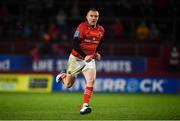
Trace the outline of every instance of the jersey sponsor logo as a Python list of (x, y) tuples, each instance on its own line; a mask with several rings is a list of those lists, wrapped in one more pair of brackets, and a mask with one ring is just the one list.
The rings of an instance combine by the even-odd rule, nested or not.
[(90, 35), (96, 37), (102, 37), (102, 33), (101, 32), (97, 32), (96, 30), (96, 32), (92, 31), (86, 32), (87, 35)]
[(96, 43), (96, 44), (100, 42), (98, 41), (87, 39), (83, 40), (86, 42), (92, 43)]
[(79, 31), (76, 30), (74, 34), (74, 37), (78, 37), (79, 35)]

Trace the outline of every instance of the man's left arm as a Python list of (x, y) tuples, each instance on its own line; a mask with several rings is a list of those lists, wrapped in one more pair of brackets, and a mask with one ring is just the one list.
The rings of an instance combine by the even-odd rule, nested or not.
[(99, 53), (102, 43), (102, 39), (99, 43), (97, 48), (96, 51), (95, 55), (94, 55), (96, 60), (101, 60), (101, 54)]

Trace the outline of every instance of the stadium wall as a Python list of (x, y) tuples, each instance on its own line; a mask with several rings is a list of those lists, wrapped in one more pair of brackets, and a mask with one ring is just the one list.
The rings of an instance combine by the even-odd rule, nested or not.
[[(180, 76), (178, 73), (174, 74), (167, 73), (159, 71), (150, 72), (148, 71), (149, 67), (148, 63), (148, 59), (141, 57), (133, 58), (135, 57), (116, 57), (110, 58), (106, 57), (108, 58), (103, 58), (103, 60), (98, 62), (97, 67), (98, 74), (97, 79), (95, 85), (95, 92), (108, 92), (131, 93), (176, 93), (176, 94), (180, 92)], [(0, 58), (0, 91), (7, 92), (34, 92), (69, 91), (77, 92), (82, 91), (85, 85), (85, 81), (81, 74), (79, 77), (78, 77), (73, 87), (69, 89), (65, 88), (62, 84), (57, 85), (55, 82), (55, 77), (56, 73), (60, 71), (61, 69), (65, 68), (67, 57), (62, 58), (58, 57), (50, 56), (44, 56), (39, 62), (35, 62), (28, 56), (16, 56), (2, 55)]]
[(51, 92), (52, 90), (52, 85), (53, 81), (52, 74), (26, 74), (10, 73), (8, 74), (0, 74), (0, 92)]
[[(110, 92), (129, 93), (170, 93), (179, 93), (180, 89), (180, 78), (166, 77), (155, 77), (157, 76), (151, 77), (148, 76), (144, 77), (130, 77), (132, 76), (125, 77), (115, 76), (117, 77), (112, 76), (108, 77), (104, 76), (105, 77), (98, 77), (96, 80), (94, 87), (94, 91), (97, 92)], [(85, 82), (84, 78), (80, 77), (78, 77), (73, 87), (69, 89), (64, 87), (62, 84), (56, 84), (54, 80), (53, 83), (53, 91), (65, 91), (76, 92), (83, 91), (83, 90), (85, 86)]]
[[(17, 56), (1, 55), (0, 58), (0, 71), (6, 72), (13, 71), (23, 71), (42, 72), (58, 72), (61, 70), (66, 68), (67, 62), (67, 57), (48, 56), (43, 56), (42, 59), (37, 62), (38, 61), (33, 61), (31, 57), (27, 56)], [(108, 73), (111, 72), (124, 73), (143, 72), (147, 71), (147, 64), (146, 66), (147, 61), (146, 58), (140, 57), (135, 58), (133, 57), (106, 57), (99, 61), (97, 63), (97, 71), (100, 72)]]

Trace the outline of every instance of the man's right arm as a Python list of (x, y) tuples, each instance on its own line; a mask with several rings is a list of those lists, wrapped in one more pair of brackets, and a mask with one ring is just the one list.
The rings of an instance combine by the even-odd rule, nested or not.
[(78, 37), (75, 37), (73, 41), (73, 49), (76, 50), (84, 59), (86, 56), (86, 55), (82, 50), (79, 45), (80, 45), (80, 39), (79, 41)]
[(82, 50), (79, 45), (80, 43), (80, 39), (79, 41), (77, 37), (75, 37), (73, 43), (73, 49), (77, 51), (84, 59), (87, 63), (88, 62), (91, 61), (94, 57), (94, 55), (86, 55)]

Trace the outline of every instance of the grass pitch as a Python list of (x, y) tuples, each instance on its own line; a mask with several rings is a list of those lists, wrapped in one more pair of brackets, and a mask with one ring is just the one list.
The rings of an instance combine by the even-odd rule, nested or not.
[(94, 93), (90, 105), (92, 108), (92, 113), (87, 115), (79, 115), (79, 107), (82, 101), (82, 93), (60, 93), (50, 93), (46, 94), (38, 93), (0, 93), (0, 120), (42, 120), (101, 120), (161, 120), (171, 120), (180, 119), (180, 95), (168, 95), (162, 94), (164, 95), (156, 94), (129, 94), (115, 93), (111, 94), (107, 93)]

